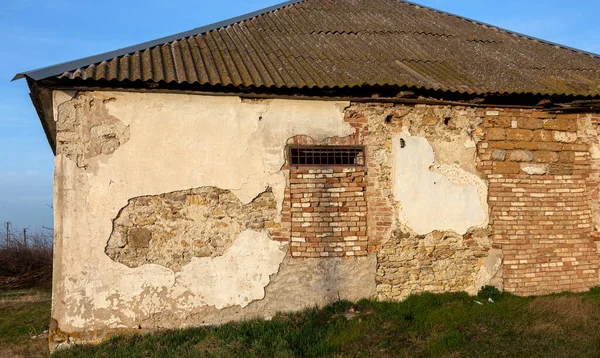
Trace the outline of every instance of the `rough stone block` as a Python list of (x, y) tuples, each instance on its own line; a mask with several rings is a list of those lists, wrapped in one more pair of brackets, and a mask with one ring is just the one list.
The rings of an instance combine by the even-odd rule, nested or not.
[(486, 135), (486, 139), (490, 141), (501, 141), (506, 139), (506, 130), (501, 128), (489, 128)]
[(579, 119), (579, 115), (576, 113), (570, 113), (568, 114), (559, 114), (555, 117), (558, 119), (571, 120), (575, 120)]
[(508, 152), (507, 160), (511, 162), (529, 162), (533, 160), (533, 154), (531, 151), (525, 150), (510, 150), (512, 151)]
[(532, 150), (537, 150), (538, 148), (538, 142), (516, 142), (515, 145), (515, 149), (522, 149), (531, 151)]
[(533, 137), (533, 133), (531, 130), (523, 129), (511, 129), (513, 128), (506, 130), (506, 138), (507, 140), (516, 141), (531, 141)]
[(523, 129), (542, 129), (544, 125), (544, 123), (541, 119), (531, 118), (521, 118), (517, 120), (517, 124), (518, 128)]
[(507, 151), (506, 150), (496, 149), (492, 151), (492, 159), (498, 161), (503, 161), (505, 160), (507, 155)]
[(507, 159), (508, 161), (517, 162), (529, 162), (533, 160), (533, 154), (531, 151), (525, 150), (513, 150), (508, 153)]
[(547, 174), (549, 169), (547, 164), (522, 163), (521, 165), (521, 169), (526, 173), (530, 175), (542, 175)]
[(131, 248), (148, 248), (153, 235), (151, 233), (147, 228), (133, 228), (128, 230), (127, 236), (128, 246)]
[(575, 158), (575, 153), (571, 151), (564, 151), (558, 153), (558, 161), (562, 163), (570, 163), (574, 162)]
[(438, 123), (439, 119), (438, 117), (429, 115), (427, 115), (423, 117), (423, 125), (430, 126), (436, 125)]
[(483, 126), (487, 128), (508, 128), (511, 126), (511, 122), (510, 118), (506, 117), (486, 117), (483, 122)]
[(512, 142), (505, 142), (500, 141), (496, 142), (490, 142), (489, 144), (489, 148), (492, 149), (499, 149), (506, 150), (513, 149), (515, 148), (515, 144)]
[(552, 132), (551, 131), (543, 130), (535, 130), (533, 133), (533, 141), (542, 142), (547, 142), (554, 141), (554, 136)]
[(556, 141), (564, 143), (572, 143), (577, 141), (577, 134), (575, 133), (558, 131), (554, 131), (556, 132), (553, 132), (553, 136)]
[(493, 170), (495, 174), (518, 174), (520, 171), (520, 167), (518, 163), (512, 162), (495, 162), (494, 165)]
[(585, 152), (589, 150), (588, 144), (564, 144), (562, 147), (563, 150), (568, 151), (580, 151)]
[(574, 170), (573, 166), (572, 164), (558, 163), (553, 163), (549, 165), (549, 167), (548, 174), (555, 175), (572, 175)]
[(532, 117), (535, 118), (545, 119), (550, 118), (555, 118), (556, 116), (556, 115), (549, 113), (541, 111), (535, 111), (532, 113)]
[(532, 142), (537, 144), (537, 150), (548, 151), (553, 151), (562, 149), (562, 145), (554, 142)]
[(577, 124), (576, 120), (564, 119), (552, 119), (544, 122), (544, 129), (550, 130), (565, 131), (576, 131), (577, 129)]
[(556, 152), (546, 151), (536, 151), (538, 152), (534, 152), (534, 159), (533, 157), (534, 162), (541, 163), (553, 163), (558, 161), (558, 155)]

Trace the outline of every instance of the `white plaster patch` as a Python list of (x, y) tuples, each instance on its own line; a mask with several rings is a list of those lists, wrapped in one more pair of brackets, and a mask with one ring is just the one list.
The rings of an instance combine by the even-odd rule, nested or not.
[(469, 138), (465, 141), (464, 146), (464, 147), (468, 149), (475, 148), (476, 148), (476, 142), (471, 138)]
[(433, 149), (425, 137), (413, 137), (407, 134), (393, 138), (393, 171), (394, 195), (401, 205), (399, 220), (420, 235), (425, 235), (435, 230), (444, 231), (454, 231), (460, 234), (464, 234), (472, 227), (487, 225), (487, 186), (480, 178), (463, 170), (458, 165), (435, 165)]
[(474, 286), (475, 284), (475, 294), (483, 287), (489, 285), (493, 286), (501, 290), (503, 289), (503, 285), (499, 273), (501, 271), (504, 257), (503, 256), (502, 250), (494, 249), (489, 252), (487, 257), (485, 258), (475, 279)]
[[(232, 190), (245, 205), (270, 186), (277, 197), (279, 210), (283, 201), (286, 178), (280, 170), (285, 161), (284, 150), (288, 138), (297, 135), (307, 135), (317, 141), (336, 136), (342, 137), (354, 134), (354, 129), (343, 120), (343, 109), (349, 103), (340, 102), (270, 100), (245, 103), (238, 97), (218, 97), (175, 95), (127, 94), (115, 92), (94, 93), (95, 97), (116, 99), (105, 104), (110, 113), (131, 127), (131, 141), (120, 147), (118, 155), (113, 155), (105, 165), (100, 164), (98, 173), (92, 180), (105, 186), (112, 181), (112, 190), (121, 192), (130, 191), (130, 197), (156, 194), (202, 186), (212, 186)], [(113, 169), (135, 167), (137, 170), (117, 171)], [(133, 189), (128, 183), (140, 183)], [(124, 206), (122, 201), (115, 206)]]
[(265, 287), (270, 283), (270, 275), (277, 273), (280, 265), (287, 253), (281, 248), (281, 244), (270, 239), (266, 233), (260, 233), (249, 230), (242, 232), (234, 244), (227, 250), (223, 256), (212, 258), (193, 258), (191, 263), (183, 267), (180, 273), (176, 274), (177, 283), (191, 292), (201, 301), (200, 305), (215, 306), (218, 310), (229, 306), (238, 305), (244, 308), (253, 301), (263, 299), (265, 295)]

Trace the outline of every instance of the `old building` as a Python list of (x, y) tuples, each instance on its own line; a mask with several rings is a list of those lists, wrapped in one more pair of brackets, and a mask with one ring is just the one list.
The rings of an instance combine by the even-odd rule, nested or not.
[(412, 293), (458, 291), (474, 293), (483, 285), (494, 285), (519, 295), (585, 290), (600, 284), (598, 246), (600, 222), (599, 186), (600, 57), (403, 1), (391, 0), (306, 0), (289, 2), (245, 16), (117, 51), (17, 75), (27, 79), (35, 105), (55, 156), (55, 262), (51, 341), (54, 347), (71, 342), (95, 342), (113, 334), (209, 324), (270, 315), (342, 299), (378, 298), (399, 301)]

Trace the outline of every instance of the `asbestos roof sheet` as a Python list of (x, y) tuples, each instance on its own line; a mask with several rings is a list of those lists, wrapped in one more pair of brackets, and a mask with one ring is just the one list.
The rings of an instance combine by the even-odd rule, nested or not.
[(189, 84), (231, 86), (245, 88), (347, 88), (377, 86), (392, 86), (473, 94), (526, 94), (592, 96), (600, 96), (600, 58), (596, 55), (543, 41), (400, 0), (296, 0), (213, 25), (113, 52), (21, 74), (16, 77), (28, 76), (35, 80), (51, 78), (128, 83), (137, 81), (174, 84)]

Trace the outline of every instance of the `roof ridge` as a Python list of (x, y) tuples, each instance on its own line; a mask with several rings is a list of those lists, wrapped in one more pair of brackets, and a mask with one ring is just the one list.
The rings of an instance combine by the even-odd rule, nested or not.
[(536, 41), (575, 52), (588, 55), (593, 57), (600, 58), (600, 54), (598, 54), (588, 51), (583, 50), (554, 42), (529, 35), (524, 34), (516, 31), (511, 30), (495, 25), (452, 13), (416, 3), (409, 0), (397, 0), (398, 2), (402, 2), (407, 4), (439, 13), (451, 16), (468, 21), (476, 24), (495, 29), (514, 35), (525, 38), (531, 40)]
[(284, 2), (238, 16), (193, 29), (157, 39), (140, 43), (134, 45), (111, 51), (78, 59), (19, 73), (10, 81), (14, 81), (22, 78), (29, 77), (37, 81), (50, 77), (59, 75), (65, 72), (79, 68), (83, 66), (87, 66), (118, 57), (133, 53), (167, 43), (172, 42), (218, 29), (230, 26), (298, 3), (302, 2), (307, 0), (289, 0)]
[(457, 38), (457, 36), (455, 35), (436, 32), (425, 31), (403, 30), (360, 30), (356, 31), (340, 30), (314, 30), (309, 33), (312, 35), (316, 34), (319, 35), (346, 35), (369, 34), (395, 34), (418, 35), (423, 35), (443, 37), (450, 38)]

